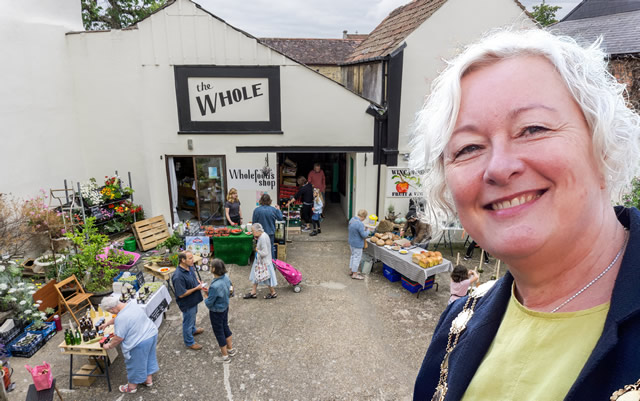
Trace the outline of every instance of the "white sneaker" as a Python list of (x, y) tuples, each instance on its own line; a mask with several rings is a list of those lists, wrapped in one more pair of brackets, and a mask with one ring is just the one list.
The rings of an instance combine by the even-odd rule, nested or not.
[(228, 356), (218, 356), (214, 357), (214, 361), (219, 363), (228, 364), (231, 362), (231, 358), (227, 355)]
[(228, 349), (227, 352), (228, 352), (228, 356), (233, 357), (237, 354), (237, 349), (233, 348), (232, 349)]

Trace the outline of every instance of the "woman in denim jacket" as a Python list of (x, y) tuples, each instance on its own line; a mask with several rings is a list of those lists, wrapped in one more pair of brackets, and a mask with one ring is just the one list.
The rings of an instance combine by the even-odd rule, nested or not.
[(234, 356), (238, 351), (232, 347), (232, 333), (228, 325), (229, 298), (233, 290), (232, 285), (227, 273), (226, 267), (223, 261), (219, 259), (214, 259), (211, 264), (214, 278), (208, 289), (204, 289), (208, 296), (205, 300), (205, 304), (209, 310), (210, 319), (213, 331), (221, 351), (222, 356), (213, 358), (216, 362), (229, 363), (230, 357)]

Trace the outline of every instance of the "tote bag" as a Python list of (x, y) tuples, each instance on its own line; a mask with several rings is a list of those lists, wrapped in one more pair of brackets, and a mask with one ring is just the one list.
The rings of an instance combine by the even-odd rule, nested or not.
[(270, 275), (269, 270), (267, 266), (264, 262), (262, 258), (260, 258), (257, 263), (255, 268), (254, 275), (256, 282), (262, 282), (267, 280), (270, 279)]

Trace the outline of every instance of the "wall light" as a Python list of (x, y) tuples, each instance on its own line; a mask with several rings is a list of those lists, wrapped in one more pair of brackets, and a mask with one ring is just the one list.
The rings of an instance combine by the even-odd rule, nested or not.
[(403, 161), (409, 161), (410, 157), (410, 153), (404, 153), (403, 155), (402, 153)]

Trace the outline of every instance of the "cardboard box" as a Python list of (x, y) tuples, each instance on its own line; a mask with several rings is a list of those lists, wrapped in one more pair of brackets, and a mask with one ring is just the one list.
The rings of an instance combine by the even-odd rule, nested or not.
[(279, 260), (286, 261), (286, 245), (282, 244), (277, 244), (277, 259)]

